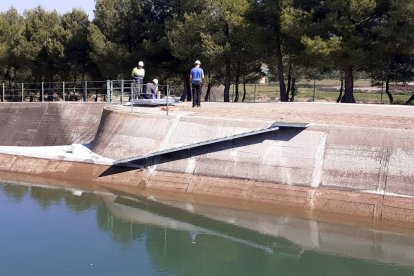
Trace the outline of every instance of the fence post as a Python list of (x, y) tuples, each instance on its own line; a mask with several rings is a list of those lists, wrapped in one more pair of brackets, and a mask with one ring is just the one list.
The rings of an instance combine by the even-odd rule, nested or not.
[(110, 80), (107, 80), (106, 82), (107, 92), (106, 96), (107, 102), (107, 104), (109, 104), (109, 100), (110, 88)]
[(2, 85), (2, 102), (5, 102), (5, 86), (3, 82)]
[(124, 80), (121, 80), (121, 102), (120, 100), (121, 104), (122, 106), (123, 104), (124, 90)]
[(133, 112), (133, 108), (134, 92), (134, 83), (132, 80), (131, 85), (130, 99), (131, 111), (132, 112)]
[(315, 101), (315, 97), (316, 87), (315, 79), (314, 78), (314, 83), (313, 96), (313, 103)]
[(63, 100), (64, 102), (65, 100), (65, 83), (63, 80), (62, 86), (62, 90), (63, 96), (62, 94)]
[(170, 93), (169, 89), (169, 85), (167, 85), (167, 93), (166, 104), (166, 108), (167, 116), (169, 116), (169, 97)]
[(110, 85), (110, 93), (109, 97), (110, 95), (109, 99), (111, 106), (113, 103), (113, 98), (112, 100), (113, 94), (113, 80), (111, 80)]
[(44, 82), (41, 82), (41, 102), (45, 101), (44, 100)]
[(21, 88), (21, 92), (22, 100), (20, 101), (24, 102), (24, 83), (22, 83)]
[(380, 96), (381, 100), (381, 104), (383, 104), (383, 83), (382, 81), (381, 94), (381, 98)]
[(83, 101), (86, 102), (87, 102), (87, 81), (84, 82), (84, 86)]
[(256, 88), (257, 84), (255, 82), (254, 87), (254, 102), (255, 104), (256, 94)]

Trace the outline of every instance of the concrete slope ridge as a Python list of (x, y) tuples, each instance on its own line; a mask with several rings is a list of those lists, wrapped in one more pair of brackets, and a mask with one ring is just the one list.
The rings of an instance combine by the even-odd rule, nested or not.
[(104, 104), (100, 103), (83, 103), (52, 102), (48, 103), (0, 103), (0, 144), (4, 146), (43, 146), (66, 145), (77, 143), (81, 144), (91, 142), (95, 136)]

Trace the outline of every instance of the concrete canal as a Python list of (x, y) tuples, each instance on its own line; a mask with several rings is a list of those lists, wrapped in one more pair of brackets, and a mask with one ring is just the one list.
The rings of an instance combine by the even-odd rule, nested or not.
[[(319, 275), (323, 274), (348, 275), (365, 273), (379, 275), (409, 275), (413, 273), (414, 185), (414, 109), (410, 107), (292, 103), (288, 104), (233, 104), (205, 103), (201, 109), (193, 110), (187, 102), (176, 106), (167, 114), (160, 108), (106, 106), (102, 104), (50, 103), (1, 103), (0, 108), (0, 174), (4, 229), (1, 242), (6, 275), (46, 275), (50, 274), (127, 275), (141, 268), (147, 275), (255, 275), (259, 270), (261, 275)], [(29, 266), (18, 266), (21, 259), (30, 260)]]

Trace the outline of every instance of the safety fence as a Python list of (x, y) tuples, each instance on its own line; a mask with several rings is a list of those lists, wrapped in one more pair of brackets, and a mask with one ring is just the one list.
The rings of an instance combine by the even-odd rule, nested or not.
[[(154, 84), (138, 84), (128, 80), (109, 80), (105, 81), (64, 82), (19, 83), (1, 84), (1, 96), (0, 98), (2, 102), (36, 102), (59, 101), (105, 102), (112, 104), (127, 104), (131, 102), (131, 99), (149, 99), (154, 97), (147, 87)], [(169, 96), (181, 95), (182, 89), (178, 86), (160, 85), (156, 85), (157, 92), (155, 98), (163, 98)]]
[[(147, 87), (152, 84), (137, 84), (130, 80), (108, 80), (104, 81), (60, 82), (22, 83), (2, 83), (0, 99), (3, 102), (35, 102), (58, 101), (103, 102), (110, 104), (130, 105), (137, 99), (150, 99), (154, 97)], [(331, 81), (303, 81), (296, 84), (292, 99), (292, 92), (289, 96), (293, 101), (312, 101), (335, 102), (339, 95), (340, 83)], [(272, 102), (280, 100), (279, 85), (275, 84), (249, 84), (231, 85), (229, 94), (230, 102)], [(357, 103), (377, 103), (388, 104), (389, 100), (383, 87), (372, 87), (367, 80), (355, 86), (354, 95)], [(157, 85), (156, 99), (166, 98), (176, 102), (183, 94), (183, 85)], [(414, 86), (406, 85), (393, 85), (391, 91), (394, 98), (394, 103), (403, 104), (413, 95)], [(208, 86), (204, 85), (202, 91), (202, 101), (222, 102), (224, 98), (224, 87), (220, 85), (211, 87), (207, 94)]]
[[(289, 90), (289, 100), (300, 102), (336, 102), (340, 94), (340, 82), (314, 81), (304, 82), (297, 83), (293, 95)], [(280, 89), (278, 83), (274, 84), (240, 84), (237, 89), (237, 85), (231, 85), (229, 93), (231, 102), (246, 102), (251, 103), (280, 101)], [(378, 104), (390, 104), (389, 98), (385, 92), (385, 87), (379, 86), (370, 86), (369, 81), (359, 81), (354, 87), (354, 96), (357, 103)], [(407, 85), (395, 84), (391, 86), (390, 91), (393, 97), (394, 104), (405, 104), (412, 96), (414, 92), (414, 85)], [(207, 95), (206, 99), (208, 101), (213, 101), (222, 102), (224, 99), (223, 94), (224, 86), (211, 88), (210, 95), (207, 94), (207, 89), (204, 85), (203, 91), (203, 95)]]

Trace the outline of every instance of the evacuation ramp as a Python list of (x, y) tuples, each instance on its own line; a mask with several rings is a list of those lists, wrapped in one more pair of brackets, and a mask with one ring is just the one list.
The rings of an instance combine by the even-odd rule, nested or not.
[[(319, 131), (310, 131), (306, 129), (307, 124), (287, 125), (279, 124), (273, 126), (279, 128), (276, 132), (270, 128), (274, 122), (265, 121), (243, 120), (204, 117), (180, 116), (160, 116), (148, 114), (135, 114), (105, 110), (92, 150), (103, 156), (118, 160), (118, 164), (130, 165), (137, 156), (140, 161), (148, 158), (148, 163), (142, 165), (147, 165), (152, 179), (166, 182), (175, 180), (185, 182), (193, 176), (208, 176), (226, 179), (243, 179), (291, 185), (311, 186), (318, 185), (320, 181), (323, 152), (326, 139), (326, 133)], [(180, 176), (173, 179), (162, 174), (176, 173)], [(216, 139), (215, 143), (206, 145), (202, 142), (210, 143)], [(249, 132), (254, 135), (241, 136)], [(255, 131), (264, 132), (257, 136)]]
[[(140, 168), (145, 167), (159, 163), (163, 163), (175, 160), (186, 158), (193, 156), (210, 153), (218, 150), (222, 150), (231, 143), (231, 148), (239, 147), (244, 145), (247, 143), (258, 143), (263, 141), (270, 134), (280, 129), (280, 128), (303, 129), (307, 128), (310, 125), (306, 123), (287, 123), (284, 122), (280, 123), (273, 123), (270, 127), (219, 138), (204, 141), (182, 146), (154, 152), (141, 156), (128, 158), (115, 161), (113, 165), (129, 167), (136, 167)], [(253, 137), (263, 138), (258, 140), (249, 139)]]

